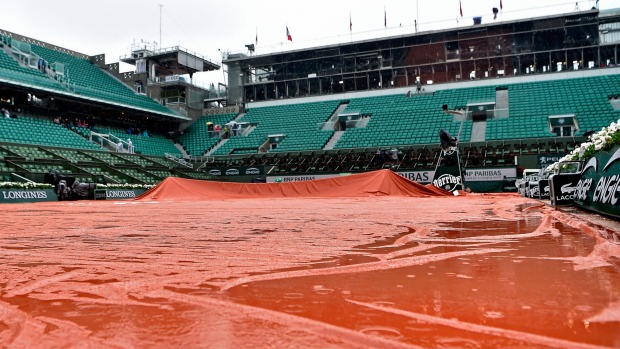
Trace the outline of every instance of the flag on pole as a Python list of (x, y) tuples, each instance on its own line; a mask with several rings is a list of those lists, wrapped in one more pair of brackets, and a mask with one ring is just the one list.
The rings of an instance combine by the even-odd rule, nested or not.
[(256, 46), (258, 43), (257, 29), (257, 27), (256, 29), (255, 44)]
[(286, 26), (286, 33), (288, 41), (291, 41), (292, 43), (293, 40), (288, 28), (288, 26)]
[(503, 5), (502, 0), (500, 0), (500, 10), (504, 9), (503, 8)]
[(461, 17), (463, 17), (463, 12), (462, 7), (461, 0), (459, 0), (460, 14)]
[(350, 15), (350, 33), (352, 30), (352, 25), (351, 12)]
[(387, 26), (387, 19), (386, 10), (384, 7), (384, 28), (388, 27)]

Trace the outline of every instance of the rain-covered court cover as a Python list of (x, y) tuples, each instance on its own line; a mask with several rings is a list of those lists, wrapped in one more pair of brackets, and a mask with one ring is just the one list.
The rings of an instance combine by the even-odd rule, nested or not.
[(620, 247), (612, 237), (618, 233), (583, 218), (513, 194), (465, 195), (455, 196), (410, 182), (387, 171), (300, 184), (228, 184), (169, 179), (134, 201), (85, 201), (2, 205), (0, 232), (0, 348), (620, 348)]

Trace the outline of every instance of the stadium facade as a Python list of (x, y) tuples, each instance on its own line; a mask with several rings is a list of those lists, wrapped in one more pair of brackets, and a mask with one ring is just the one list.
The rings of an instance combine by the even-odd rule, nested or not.
[(614, 66), (617, 59), (618, 28), (620, 21), (618, 11), (609, 11), (602, 13), (595, 9), (588, 11), (523, 20), (468, 26), (450, 30), (436, 31), (355, 42), (263, 55), (230, 54), (224, 62), (228, 67), (229, 86), (232, 101), (248, 102), (406, 87), (415, 88), (418, 82), (424, 85), (507, 77)]

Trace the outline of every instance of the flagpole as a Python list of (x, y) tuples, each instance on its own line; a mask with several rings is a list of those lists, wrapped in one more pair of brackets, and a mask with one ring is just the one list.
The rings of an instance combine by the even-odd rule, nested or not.
[(416, 0), (416, 13), (415, 28), (415, 32), (418, 33), (418, 29), (419, 15), (419, 5), (418, 0)]
[(384, 5), (384, 29), (387, 33), (387, 19), (386, 8)]
[(351, 12), (349, 13), (350, 15), (350, 41), (352, 44), (352, 23)]

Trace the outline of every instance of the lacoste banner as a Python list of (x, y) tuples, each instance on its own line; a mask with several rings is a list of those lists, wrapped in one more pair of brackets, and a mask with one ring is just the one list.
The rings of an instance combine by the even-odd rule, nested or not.
[(551, 204), (555, 206), (570, 205), (574, 203), (574, 196), (577, 184), (581, 176), (580, 174), (554, 174), (549, 177), (550, 191), (550, 196)]
[(35, 202), (56, 201), (58, 200), (56, 195), (52, 189), (0, 189), (0, 203), (16, 203)]
[(605, 214), (620, 218), (620, 147), (616, 147), (608, 152), (602, 151), (598, 153), (586, 163), (581, 173), (581, 177), (576, 186), (575, 195), (575, 203), (579, 206)]
[(541, 179), (543, 180), (539, 180), (538, 188), (539, 194), (538, 192), (539, 198), (540, 200), (550, 199), (550, 187), (549, 180), (547, 179)]

